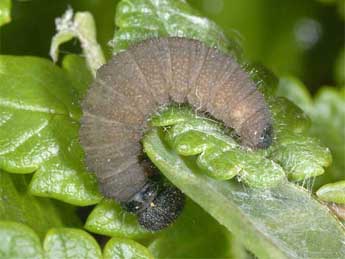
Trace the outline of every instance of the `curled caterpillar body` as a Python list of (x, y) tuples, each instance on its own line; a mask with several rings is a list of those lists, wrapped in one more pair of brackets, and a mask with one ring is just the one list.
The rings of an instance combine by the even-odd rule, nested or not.
[(180, 103), (188, 103), (197, 110), (206, 112), (235, 130), (239, 136), (243, 145), (253, 148), (265, 148), (270, 145), (272, 138), (271, 116), (263, 97), (257, 90), (254, 83), (235, 60), (214, 48), (208, 47), (199, 41), (182, 38), (171, 37), (150, 39), (134, 46), (116, 55), (106, 64), (99, 69), (95, 81), (91, 86), (83, 103), (83, 114), (80, 135), (80, 139), (86, 153), (86, 161), (88, 168), (96, 173), (103, 194), (122, 203), (126, 209), (137, 214), (140, 222), (146, 229), (157, 230), (165, 227), (175, 220), (182, 209), (184, 200), (181, 192), (172, 186), (168, 187), (150, 179), (150, 169), (140, 157), (142, 152), (140, 141), (147, 127), (147, 120), (158, 108), (171, 102)]

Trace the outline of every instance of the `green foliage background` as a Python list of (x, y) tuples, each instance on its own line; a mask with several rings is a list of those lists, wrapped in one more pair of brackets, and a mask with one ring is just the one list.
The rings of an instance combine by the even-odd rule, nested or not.
[[(0, 61), (0, 169), (16, 174), (0, 171), (0, 241), (0, 258), (20, 257), (45, 258), (73, 258), (77, 255), (83, 258), (152, 258), (152, 254), (160, 258), (180, 257), (251, 258), (246, 248), (261, 257), (285, 258), (293, 250), (275, 242), (275, 238), (292, 246), (297, 255), (320, 249), (337, 257), (345, 256), (345, 247), (335, 241), (345, 239), (343, 227), (306, 193), (291, 184), (270, 191), (274, 197), (265, 206), (257, 208), (257, 204), (267, 199), (267, 193), (258, 192), (191, 174), (189, 180), (185, 176), (198, 171), (193, 160), (188, 162), (183, 156), (194, 155), (198, 145), (214, 142), (215, 131), (211, 130), (196, 136), (192, 124), (190, 132), (179, 132), (177, 124), (171, 134), (175, 136), (171, 141), (177, 153), (164, 149), (158, 133), (152, 132), (144, 142), (147, 153), (169, 179), (189, 196), (184, 213), (173, 227), (155, 234), (145, 231), (138, 225), (134, 216), (126, 213), (114, 202), (102, 199), (93, 175), (86, 171), (82, 162), (82, 150), (77, 142), (80, 113), (79, 102), (92, 78), (82, 57), (69, 53), (82, 53), (77, 39), (62, 45), (58, 66), (37, 57), (48, 58), (50, 42), (55, 30), (54, 19), (62, 15), (69, 4), (75, 11), (89, 11), (94, 15), (97, 29), (97, 38), (107, 58), (132, 42), (141, 40), (152, 33), (142, 29), (149, 24), (154, 35), (168, 35), (170, 21), (163, 25), (164, 18), (158, 17), (157, 13), (178, 10), (174, 23), (179, 25), (184, 36), (193, 36), (249, 60), (262, 63), (276, 73), (280, 80), (275, 90), (275, 79), (259, 69), (250, 68), (260, 90), (264, 92), (273, 111), (280, 136), (276, 145), (266, 154), (255, 154), (252, 158), (278, 162), (290, 179), (300, 180), (299, 174), (319, 175), (330, 162), (329, 154), (315, 138), (320, 139), (323, 145), (330, 148), (333, 158), (333, 165), (311, 185), (316, 188), (326, 183), (344, 179), (345, 162), (344, 22), (343, 1), (276, 1), (272, 0), (250, 1), (193, 0), (187, 1), (193, 8), (171, 1), (151, 16), (140, 16), (143, 7), (153, 8), (149, 0), (122, 0), (120, 6), (130, 5), (139, 12), (127, 12), (119, 8), (115, 17), (116, 5), (121, 1), (103, 0), (53, 0), (13, 1), (5, 0), (0, 2), (0, 53)], [(197, 11), (216, 22), (222, 28), (193, 25), (186, 15), (198, 15)], [(314, 229), (317, 234), (311, 237), (311, 243), (301, 245), (304, 236), (290, 235), (288, 231)], [(97, 204), (85, 222), (74, 205), (82, 206)], [(343, 183), (332, 189), (337, 200), (343, 199), (345, 192)], [(244, 168), (256, 166), (249, 154), (241, 154), (240, 160), (245, 160)], [(270, 97), (275, 91), (299, 106), (302, 111), (291, 103)], [(183, 137), (192, 145), (187, 153), (178, 151), (178, 145), (185, 144)], [(36, 135), (17, 150), (18, 137), (29, 138)], [(103, 235), (97, 241), (84, 230)], [(222, 41), (222, 32), (235, 42)], [(174, 160), (187, 167), (173, 168)], [(130, 34), (128, 41), (121, 39), (121, 33)], [(219, 174), (217, 178), (228, 179), (230, 175)], [(236, 43), (244, 49), (243, 55), (237, 50)], [(288, 206), (280, 203), (285, 199), (292, 201)], [(299, 229), (289, 229), (289, 221)], [(259, 166), (270, 168), (260, 161)], [(303, 37), (310, 32), (311, 37)], [(23, 55), (36, 57), (18, 57)], [(65, 203), (48, 198), (55, 198)]]

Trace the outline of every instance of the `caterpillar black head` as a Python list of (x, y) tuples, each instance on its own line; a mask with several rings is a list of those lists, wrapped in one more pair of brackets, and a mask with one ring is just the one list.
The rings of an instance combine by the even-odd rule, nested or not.
[(123, 207), (128, 211), (137, 214), (139, 222), (142, 226), (149, 230), (154, 231), (160, 230), (166, 227), (175, 221), (182, 211), (184, 204), (184, 196), (180, 190), (175, 187), (171, 186), (165, 186), (153, 181), (149, 181), (143, 188), (140, 192), (136, 193), (129, 201), (123, 203)]
[(155, 230), (163, 228), (173, 221), (181, 211), (183, 206), (183, 195), (176, 188), (152, 182), (139, 157), (142, 151), (140, 142), (147, 127), (147, 119), (162, 106), (170, 102), (187, 103), (194, 108), (209, 114), (229, 127), (233, 128), (240, 138), (242, 144), (254, 148), (265, 148), (270, 145), (272, 138), (271, 115), (263, 97), (247, 74), (235, 60), (214, 48), (209, 47), (199, 41), (183, 38), (170, 37), (149, 39), (131, 47), (126, 51), (117, 54), (105, 65), (98, 70), (96, 79), (90, 88), (82, 105), (83, 114), (80, 132), (80, 139), (86, 153), (86, 162), (89, 169), (95, 172), (104, 195), (122, 203), (128, 210), (137, 214), (141, 224), (148, 229)]

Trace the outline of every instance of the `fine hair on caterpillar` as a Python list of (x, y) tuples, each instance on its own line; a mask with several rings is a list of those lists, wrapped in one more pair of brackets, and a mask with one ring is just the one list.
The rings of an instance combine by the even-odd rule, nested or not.
[(117, 54), (97, 71), (96, 79), (92, 84), (82, 105), (83, 111), (80, 133), (80, 140), (86, 154), (86, 163), (89, 169), (96, 174), (103, 194), (121, 203), (125, 209), (138, 215), (139, 223), (147, 229), (155, 231), (164, 228), (174, 221), (182, 211), (184, 200), (183, 194), (176, 188), (153, 178), (154, 170), (142, 156), (142, 148), (140, 142), (148, 126), (148, 118), (161, 107), (170, 103), (186, 103), (196, 110), (201, 111), (222, 122), (225, 126), (233, 129), (239, 137), (242, 145), (255, 149), (268, 147), (272, 140), (272, 129), (271, 116), (264, 98), (248, 75), (233, 58), (196, 40), (174, 37), (150, 39), (135, 45), (123, 52)]

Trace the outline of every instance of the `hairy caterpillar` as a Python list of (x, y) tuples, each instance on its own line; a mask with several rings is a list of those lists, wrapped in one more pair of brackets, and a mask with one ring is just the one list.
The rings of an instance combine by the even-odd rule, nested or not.
[(175, 187), (163, 185), (160, 181), (155, 181), (152, 176), (152, 168), (141, 157), (141, 148), (140, 141), (148, 125), (148, 119), (160, 106), (172, 103), (187, 103), (196, 109), (208, 113), (225, 124), (225, 126), (233, 128), (240, 137), (242, 144), (254, 148), (265, 148), (270, 145), (272, 137), (271, 116), (263, 97), (257, 90), (247, 74), (234, 59), (196, 40), (175, 37), (150, 39), (133, 46), (127, 50), (116, 55), (106, 64), (99, 69), (95, 81), (91, 86), (83, 103), (83, 114), (80, 135), (81, 142), (85, 150), (87, 167), (96, 173), (103, 194), (122, 203), (127, 210), (137, 214), (141, 225), (150, 230), (160, 230), (175, 220), (182, 210), (184, 202), (183, 194)]

